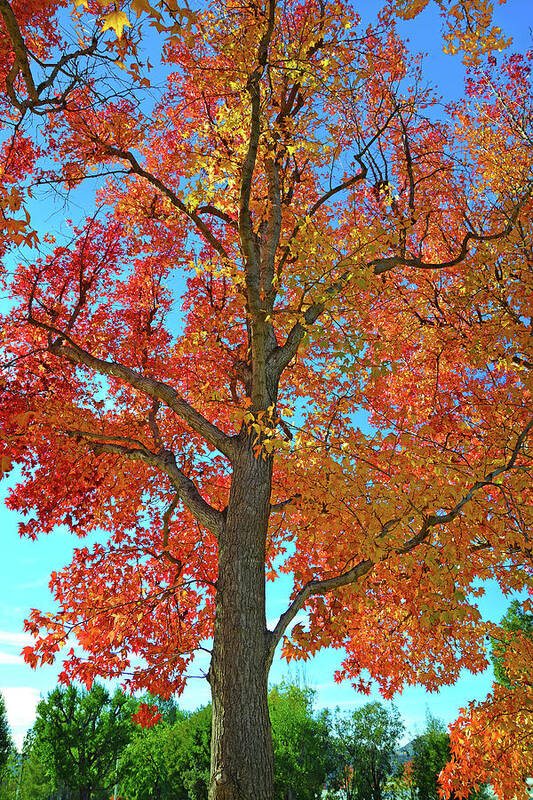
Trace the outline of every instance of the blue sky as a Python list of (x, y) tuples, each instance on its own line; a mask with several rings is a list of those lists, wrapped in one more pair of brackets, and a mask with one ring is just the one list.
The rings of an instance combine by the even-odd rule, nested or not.
[[(60, 665), (47, 666), (34, 671), (24, 664), (19, 654), (22, 647), (31, 641), (23, 631), (23, 621), (33, 606), (45, 610), (52, 608), (47, 584), (50, 572), (67, 564), (78, 541), (60, 529), (34, 542), (20, 539), (17, 532), (18, 516), (4, 508), (3, 502), (9, 487), (16, 480), (13, 474), (0, 485), (0, 527), (4, 557), (0, 565), (0, 690), (5, 698), (12, 731), (18, 745), (33, 722), (36, 703), (55, 686)], [(484, 697), (492, 684), (491, 669), (479, 676), (464, 674), (454, 687), (444, 687), (438, 694), (429, 694), (418, 688), (409, 688), (395, 701), (405, 721), (409, 736), (423, 729), (427, 710), (449, 723), (456, 717), (458, 709), (470, 700)], [(431, 4), (418, 21), (401, 23), (401, 34), (410, 38), (413, 50), (430, 52), (426, 64), (426, 76), (446, 98), (461, 93), (462, 71), (458, 60), (442, 53), (438, 37), (440, 23), (438, 13)], [(285, 676), (305, 681), (317, 690), (317, 705), (348, 709), (362, 704), (370, 698), (356, 694), (348, 682), (337, 686), (333, 681), (333, 671), (339, 666), (340, 654), (334, 651), (324, 651), (306, 662), (290, 668), (278, 658), (275, 662), (271, 674), (271, 682), (278, 682)], [(533, 8), (530, 0), (509, 0), (508, 4), (496, 7), (496, 19), (507, 34), (513, 36), (515, 49), (524, 49), (533, 46), (529, 30), (533, 22)], [(510, 602), (490, 583), (478, 604), (484, 618), (500, 619)], [(179, 703), (186, 708), (194, 708), (209, 701), (208, 687), (205, 681), (192, 678)], [(287, 586), (269, 584), (269, 617), (273, 622), (286, 605)], [(49, 211), (54, 218), (54, 227), (63, 228), (60, 204), (53, 215), (53, 207), (47, 204), (46, 215), (42, 207), (38, 216), (45, 221), (47, 229), (51, 229)], [(379, 4), (367, 0), (358, 4), (363, 20), (375, 12)]]

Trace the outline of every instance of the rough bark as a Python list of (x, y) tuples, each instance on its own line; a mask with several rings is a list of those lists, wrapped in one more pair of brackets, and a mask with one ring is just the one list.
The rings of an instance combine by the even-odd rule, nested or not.
[(270, 501), (272, 463), (253, 456), (248, 437), (243, 436), (242, 447), (235, 465), (225, 527), (219, 539), (219, 572), (217, 584), (215, 629), (209, 679), (212, 693), (213, 717), (209, 800), (271, 800), (273, 792), (273, 752), (267, 702), (267, 689), (269, 658), (269, 636), (266, 625), (265, 606), (265, 553)]

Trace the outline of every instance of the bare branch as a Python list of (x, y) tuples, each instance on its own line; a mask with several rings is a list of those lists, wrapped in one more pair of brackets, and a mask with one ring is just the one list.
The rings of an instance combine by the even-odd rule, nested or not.
[(376, 564), (367, 558), (346, 572), (328, 579), (311, 581), (304, 585), (285, 612), (281, 615), (274, 629), (270, 634), (269, 664), (272, 661), (275, 649), (284, 632), (308, 599), (312, 596), (328, 593), (343, 586), (352, 584), (371, 571)]
[(32, 101), (37, 102), (39, 98), (34, 82), (28, 58), (28, 50), (23, 39), (19, 26), (12, 8), (7, 0), (0, 0), (0, 12), (7, 30), (14, 51), (15, 57), (14, 63), (6, 78), (6, 87), (7, 93), (11, 101), (19, 109), (21, 104), (15, 94), (14, 83), (19, 73), (21, 73), (23, 77), (29, 97)]
[(293, 504), (298, 499), (302, 496), (298, 493), (289, 498), (285, 500), (271, 505), (270, 508), (270, 512), (273, 513), (278, 512), (283, 510), (287, 507)]
[(163, 540), (162, 545), (164, 550), (168, 549), (169, 532), (169, 528), (170, 520), (178, 502), (179, 498), (179, 494), (176, 494), (165, 512), (163, 519)]
[(229, 214), (223, 211), (210, 203), (201, 206), (196, 209), (196, 214), (206, 213), (218, 218), (225, 222), (229, 225), (235, 229), (237, 229), (238, 225), (236, 220), (232, 218)]

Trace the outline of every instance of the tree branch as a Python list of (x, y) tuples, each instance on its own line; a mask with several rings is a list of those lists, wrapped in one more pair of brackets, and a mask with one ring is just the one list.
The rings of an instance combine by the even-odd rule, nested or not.
[[(464, 260), (469, 252), (469, 245), (471, 241), (485, 242), (495, 241), (508, 235), (513, 229), (522, 208), (531, 195), (532, 185), (527, 192), (515, 206), (509, 218), (507, 225), (501, 230), (492, 234), (480, 234), (473, 232), (466, 232), (460, 250), (457, 256), (445, 262), (424, 262), (420, 259), (413, 257), (409, 258), (399, 255), (372, 261), (368, 266), (372, 267), (374, 275), (379, 275), (389, 271), (398, 266), (410, 266), (416, 268), (431, 270), (439, 270), (455, 266)], [(308, 327), (316, 322), (328, 305), (324, 300), (312, 304), (304, 314), (303, 324), (297, 321), (287, 336), (285, 343), (275, 349), (271, 356), (280, 375), (296, 354)], [(333, 298), (344, 286), (349, 279), (350, 274), (347, 270), (338, 280), (324, 291), (324, 297)], [(330, 191), (334, 192), (346, 186), (342, 184)], [(351, 180), (362, 179), (360, 173)], [(326, 195), (320, 201), (325, 201)]]
[[(255, 410), (265, 409), (272, 399), (269, 394), (266, 375), (267, 341), (269, 337), (266, 320), (266, 311), (262, 303), (260, 258), (258, 237), (254, 231), (250, 205), (253, 177), (257, 159), (261, 126), (261, 80), (266, 66), (275, 18), (275, 0), (268, 0), (268, 18), (265, 30), (259, 43), (255, 68), (248, 78), (246, 88), (250, 98), (251, 105), (250, 128), (247, 152), (242, 166), (239, 203), (239, 229), (240, 241), (245, 263), (247, 301), (250, 316), (252, 377), (251, 386), (252, 403)], [(276, 224), (269, 221), (270, 234), (274, 230)], [(272, 187), (269, 180), (269, 194)]]
[(210, 203), (201, 206), (196, 209), (196, 214), (205, 213), (218, 218), (225, 222), (236, 230), (238, 226), (237, 221), (228, 214)]
[(328, 579), (310, 581), (301, 588), (288, 608), (280, 617), (274, 629), (270, 634), (269, 664), (273, 658), (275, 649), (284, 632), (308, 599), (312, 596), (328, 593), (340, 587), (355, 583), (360, 578), (372, 570), (375, 565), (373, 561), (367, 559), (362, 561), (346, 572)]
[(521, 448), (533, 427), (533, 417), (525, 427), (517, 439), (515, 446), (512, 451), (511, 455), (506, 464), (493, 470), (485, 475), (483, 479), (475, 482), (469, 491), (456, 505), (448, 514), (433, 515), (428, 518), (428, 524), (432, 526), (442, 524), (446, 524), (456, 518), (462, 509), (473, 497), (476, 492), (480, 489), (490, 485), (494, 485), (495, 478), (513, 468)]
[(275, 0), (268, 0), (268, 20), (266, 29), (259, 43), (257, 55), (257, 64), (254, 70), (248, 78), (246, 89), (250, 97), (251, 105), (250, 130), (247, 150), (242, 169), (239, 202), (239, 229), (241, 245), (244, 254), (247, 278), (247, 292), (250, 311), (254, 316), (260, 309), (259, 265), (256, 249), (256, 238), (254, 233), (250, 208), (250, 204), (253, 176), (256, 164), (261, 127), (260, 114), (260, 83), (267, 61), (269, 47), (274, 27), (275, 13)]
[[(224, 514), (210, 505), (202, 496), (193, 481), (178, 468), (174, 454), (168, 450), (162, 450), (158, 453), (154, 453), (141, 443), (137, 449), (123, 445), (108, 440), (123, 441), (128, 437), (112, 436), (106, 437), (105, 435), (81, 430), (66, 430), (66, 435), (73, 437), (80, 437), (89, 441), (88, 446), (97, 455), (103, 453), (112, 453), (134, 461), (141, 461), (147, 465), (158, 469), (169, 477), (176, 490), (177, 496), (198, 522), (218, 537), (222, 531), (224, 524)], [(168, 525), (170, 516), (175, 506), (174, 500), (164, 519), (164, 527), (168, 541)]]
[(301, 498), (301, 494), (298, 493), (288, 498), (283, 501), (273, 504), (271, 504), (270, 509), (270, 513), (278, 512), (283, 510), (287, 507), (293, 504), (297, 499)]
[(440, 270), (455, 266), (465, 260), (468, 255), (471, 242), (489, 242), (498, 240), (508, 235), (513, 230), (521, 210), (531, 195), (532, 187), (530, 184), (527, 191), (514, 207), (505, 226), (501, 230), (491, 234), (481, 234), (469, 230), (464, 236), (457, 255), (449, 260), (440, 262), (425, 262), (420, 258), (397, 255), (380, 259), (376, 259), (368, 263), (376, 276), (389, 271), (397, 266), (407, 266), (427, 270)]
[(325, 202), (340, 192), (347, 189), (366, 178), (368, 170), (364, 164), (361, 157), (357, 155), (356, 159), (360, 167), (360, 172), (344, 181), (323, 194), (310, 208), (305, 217), (299, 219), (292, 231), (284, 248), (284, 251), (278, 267), (278, 271), (282, 269), (290, 253), (290, 245), (298, 234), (305, 220), (311, 218)]
[(290, 331), (284, 344), (275, 348), (269, 358), (274, 364), (274, 368), (278, 377), (280, 377), (283, 371), (288, 365), (297, 352), (300, 344), (306, 334), (308, 327), (315, 323), (325, 310), (327, 304), (326, 300), (336, 295), (344, 286), (349, 279), (351, 273), (346, 271), (337, 281), (326, 289), (324, 293), (325, 299), (322, 301), (313, 303), (303, 314), (303, 320), (296, 323)]
[[(33, 318), (30, 308), (29, 322), (36, 327), (46, 330), (49, 334), (55, 334), (58, 338), (56, 342), (49, 344), (49, 349), (52, 354), (63, 357), (74, 364), (85, 366), (100, 374), (117, 378), (124, 381), (137, 390), (151, 397), (162, 401), (196, 432), (231, 461), (237, 453), (233, 439), (208, 420), (188, 403), (170, 386), (153, 378), (140, 374), (131, 368), (119, 363), (102, 359), (91, 354), (78, 345), (67, 335), (59, 329)], [(68, 346), (62, 343), (67, 340)]]
[(21, 104), (16, 96), (14, 88), (14, 83), (19, 73), (23, 73), (22, 74), (29, 97), (34, 102), (39, 102), (39, 97), (34, 82), (28, 58), (28, 50), (24, 41), (15, 15), (8, 1), (6, 0), (0, 0), (0, 14), (2, 17), (15, 55), (15, 59), (13, 65), (6, 78), (6, 90), (9, 97), (14, 106), (21, 109)]
[[(389, 552), (378, 561), (364, 560), (345, 572), (330, 578), (309, 581), (300, 589), (287, 609), (280, 617), (273, 631), (270, 632), (270, 646), (269, 653), (270, 663), (273, 658), (275, 649), (288, 626), (303, 607), (306, 601), (313, 596), (326, 594), (337, 589), (354, 583), (364, 576), (372, 571), (376, 564), (388, 560)], [(487, 473), (483, 479), (474, 483), (471, 488), (448, 514), (440, 514), (425, 516), (419, 532), (403, 544), (392, 551), (396, 555), (402, 555), (411, 551), (427, 539), (433, 527), (451, 522), (458, 516), (466, 504), (471, 501), (476, 493), (481, 489), (494, 483), (495, 478), (514, 467), (520, 451), (528, 435), (533, 428), (533, 417), (517, 438), (516, 443), (509, 458), (505, 464)], [(396, 523), (400, 520), (395, 519), (383, 526), (382, 533), (386, 532), (391, 523)]]
[(106, 148), (108, 153), (128, 162), (131, 166), (131, 172), (143, 178), (156, 188), (170, 200), (171, 204), (191, 220), (206, 240), (226, 262), (230, 262), (230, 256), (220, 241), (213, 233), (209, 227), (199, 216), (198, 211), (194, 211), (188, 208), (186, 204), (177, 196), (175, 192), (171, 189), (158, 178), (143, 168), (131, 152), (105, 143), (97, 142)]

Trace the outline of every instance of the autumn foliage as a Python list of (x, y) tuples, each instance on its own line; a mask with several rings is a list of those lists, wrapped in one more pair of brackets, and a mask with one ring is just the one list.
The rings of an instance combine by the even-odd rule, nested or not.
[[(435, 689), (456, 679), (462, 667), (478, 673), (487, 665), (484, 642), (492, 627), (481, 620), (475, 601), (486, 579), (495, 579), (506, 593), (532, 588), (531, 309), (533, 302), (531, 234), (533, 122), (529, 54), (494, 55), (506, 42), (483, 2), (439, 3), (445, 18), (445, 47), (464, 51), (468, 69), (465, 94), (444, 108), (424, 82), (422, 59), (411, 55), (397, 32), (397, 19), (419, 15), (426, 2), (390, 2), (371, 25), (342, 2), (214, 3), (190, 10), (171, 3), (107, 5), (97, 2), (1, 2), (3, 110), (12, 125), (1, 150), (2, 247), (10, 253), (3, 280), (11, 301), (1, 327), (3, 354), (1, 468), (20, 470), (7, 504), (21, 514), (20, 535), (35, 537), (62, 525), (83, 539), (70, 565), (50, 576), (58, 612), (32, 611), (26, 626), (36, 639), (24, 656), (34, 666), (51, 661), (66, 646), (62, 679), (123, 678), (130, 687), (167, 695), (184, 687), (186, 669), (197, 651), (213, 639), (211, 683), (215, 711), (211, 798), (270, 798), (271, 757), (237, 791), (233, 771), (254, 750), (230, 717), (250, 707), (261, 722), (256, 753), (267, 752), (266, 676), (278, 642), (286, 658), (303, 658), (325, 646), (343, 647), (338, 673), (363, 691), (373, 679), (387, 698), (411, 683)], [(524, 796), (521, 776), (533, 772), (530, 732), (521, 749), (505, 745), (531, 717), (531, 697), (521, 677), (512, 690), (499, 690), (454, 730), (464, 760), (451, 762), (446, 785), (492, 779), (503, 797)], [(48, 186), (70, 195), (85, 185), (96, 186), (95, 211), (60, 235), (42, 234), (25, 209)], [(286, 610), (271, 631), (266, 630), (263, 583), (284, 574), (293, 579)], [(158, 70), (149, 69), (144, 43), (160, 51)], [(510, 771), (499, 777), (502, 758), (508, 758)]]

